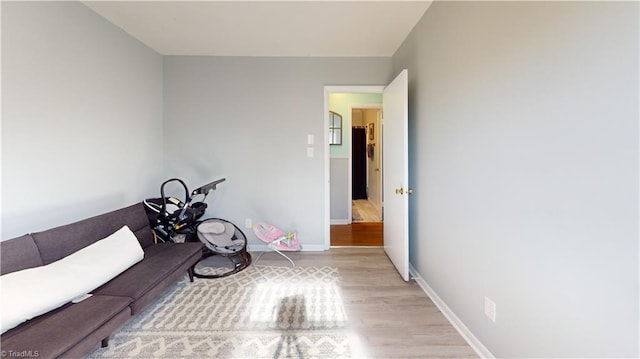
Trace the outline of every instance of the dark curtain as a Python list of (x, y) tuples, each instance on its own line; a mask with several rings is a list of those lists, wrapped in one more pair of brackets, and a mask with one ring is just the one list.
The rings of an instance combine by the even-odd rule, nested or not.
[(366, 130), (363, 128), (352, 128), (352, 199), (367, 199), (366, 180)]

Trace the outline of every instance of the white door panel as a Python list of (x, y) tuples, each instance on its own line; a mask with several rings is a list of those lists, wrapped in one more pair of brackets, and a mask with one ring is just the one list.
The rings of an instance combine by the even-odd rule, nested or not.
[(383, 187), (384, 209), (384, 250), (404, 280), (409, 281), (409, 273), (408, 198), (409, 194), (408, 171), (408, 72), (405, 68), (383, 91), (383, 134), (384, 138), (383, 155)]

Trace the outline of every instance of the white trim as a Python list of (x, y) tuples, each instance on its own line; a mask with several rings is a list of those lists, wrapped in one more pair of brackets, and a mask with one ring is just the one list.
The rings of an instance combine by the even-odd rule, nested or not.
[[(349, 111), (350, 125), (348, 131), (348, 144), (347, 152), (348, 156), (347, 165), (347, 195), (344, 199), (344, 203), (347, 208), (347, 218), (351, 221), (353, 221), (353, 209), (352, 200), (353, 196), (352, 189), (352, 170), (353, 162), (352, 164), (353, 152), (353, 136), (352, 132), (353, 126), (353, 108), (349, 107)], [(344, 131), (344, 125), (343, 127), (343, 133)]]
[[(276, 252), (271, 249), (265, 244), (249, 244), (246, 249), (250, 252)], [(326, 250), (323, 245), (303, 245), (301, 251), (302, 252), (321, 252)], [(284, 253), (290, 253), (292, 252), (286, 251)]]
[(352, 223), (352, 221), (348, 219), (331, 219), (330, 222), (331, 225), (348, 225)]
[(324, 164), (324, 224), (324, 250), (329, 250), (330, 246), (330, 176), (329, 178), (330, 170), (330, 158), (329, 135), (328, 130), (324, 130), (329, 128), (329, 96), (330, 92), (326, 85), (324, 88), (324, 102), (323, 107), (324, 111), (323, 116), (323, 127), (324, 138), (323, 142)]
[(425, 281), (409, 262), (409, 271), (411, 276), (444, 315), (447, 319), (477, 354), (482, 358), (495, 359), (495, 357), (482, 343), (466, 326), (455, 314), (437, 294)]
[(385, 87), (386, 86), (379, 86), (374, 85), (370, 86), (324, 86), (325, 90), (325, 93), (382, 93)]
[(356, 249), (360, 249), (364, 248), (365, 249), (373, 249), (377, 248), (380, 249), (385, 248), (382, 246), (331, 246), (332, 249), (337, 248), (341, 248)]
[[(330, 250), (330, 226), (331, 222), (330, 215), (330, 149), (329, 144), (328, 131), (323, 131), (324, 133), (324, 189), (325, 193), (324, 204), (325, 208), (324, 215), (324, 235), (325, 241), (323, 250)], [(323, 129), (329, 128), (329, 93), (383, 93), (385, 86), (324, 86), (324, 100)]]

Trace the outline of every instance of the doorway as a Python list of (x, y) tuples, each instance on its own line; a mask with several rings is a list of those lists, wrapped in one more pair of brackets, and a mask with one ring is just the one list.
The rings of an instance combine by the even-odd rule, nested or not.
[(385, 87), (379, 86), (352, 87), (346, 86), (335, 87), (325, 87), (325, 124), (328, 124), (328, 116), (329, 110), (339, 114), (343, 118), (341, 146), (325, 144), (326, 214), (328, 224), (325, 240), (327, 250), (330, 246), (383, 246), (381, 177), (382, 171), (380, 164), (380, 155), (382, 92)]
[(351, 223), (360, 223), (381, 222), (382, 218), (381, 153), (381, 118), (382, 108), (356, 108), (352, 109), (352, 210)]
[[(351, 158), (352, 168), (352, 179), (351, 184), (353, 201), (368, 199), (367, 190), (368, 190), (367, 185), (368, 180), (367, 175), (367, 161), (366, 154), (367, 150), (366, 133), (366, 128), (359, 126), (352, 126), (352, 145)], [(352, 210), (352, 221), (356, 217), (354, 212)], [(358, 110), (351, 111), (355, 114)]]
[(324, 116), (325, 136), (324, 150), (325, 156), (325, 246), (327, 250), (331, 247), (331, 192), (333, 172), (331, 170), (329, 144), (329, 94), (343, 92), (354, 93), (362, 92), (369, 93), (381, 93), (383, 105), (385, 110), (383, 130), (380, 142), (383, 146), (382, 156), (383, 166), (381, 166), (383, 195), (382, 205), (385, 223), (382, 235), (384, 250), (387, 255), (405, 281), (409, 281), (409, 195), (413, 193), (413, 189), (409, 187), (408, 140), (408, 71), (404, 69), (386, 86), (325, 86)]

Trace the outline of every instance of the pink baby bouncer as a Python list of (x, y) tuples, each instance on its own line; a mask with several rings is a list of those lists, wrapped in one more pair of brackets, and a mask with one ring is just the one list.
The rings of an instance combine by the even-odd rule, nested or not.
[[(297, 234), (294, 232), (286, 232), (270, 224), (264, 223), (258, 223), (252, 227), (257, 238), (268, 244), (267, 247), (276, 252), (285, 258), (291, 263), (292, 267), (296, 267), (292, 259), (282, 252), (301, 251), (301, 246), (297, 238)], [(254, 261), (254, 266), (257, 266), (257, 263), (265, 252), (261, 252)]]

